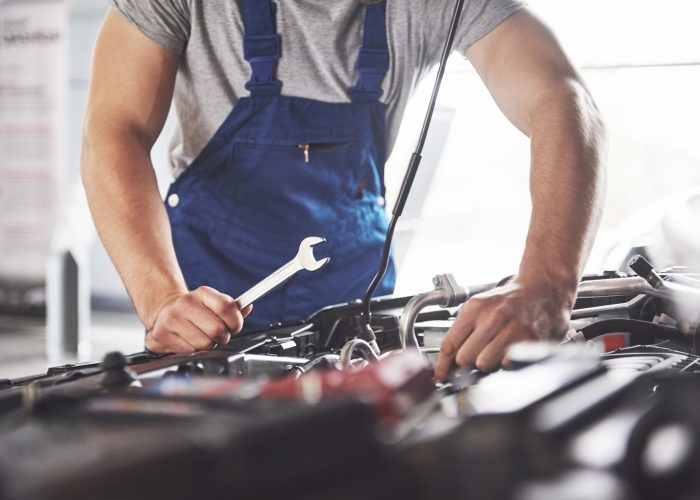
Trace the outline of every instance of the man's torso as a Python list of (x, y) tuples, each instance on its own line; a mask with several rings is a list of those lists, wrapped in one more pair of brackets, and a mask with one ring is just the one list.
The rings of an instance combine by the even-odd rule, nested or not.
[[(111, 0), (114, 7), (153, 40), (182, 56), (175, 87), (174, 102), (178, 120), (171, 146), (173, 174), (177, 177), (195, 157), (215, 132), (239, 98), (249, 95), (244, 85), (250, 77), (250, 67), (244, 59), (242, 46), (243, 24), (237, 3), (233, 1), (187, 0)], [(282, 0), (277, 2), (277, 28), (282, 40), (282, 55), (277, 68), (277, 78), (283, 82), (282, 94), (333, 102), (348, 102), (347, 91), (357, 80), (355, 65), (361, 41), (365, 6), (358, 0)], [(391, 151), (406, 104), (413, 90), (422, 77), (439, 58), (453, 6), (453, 0), (387, 0), (387, 33), (391, 63), (383, 84), (382, 102), (387, 104), (387, 147)], [(467, 3), (454, 48), (461, 52), (520, 7), (518, 0), (472, 0)]]

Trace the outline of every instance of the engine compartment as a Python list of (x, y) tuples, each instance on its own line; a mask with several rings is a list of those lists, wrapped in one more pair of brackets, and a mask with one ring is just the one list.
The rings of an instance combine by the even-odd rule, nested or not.
[(0, 499), (181, 498), (200, 496), (235, 498), (610, 498), (690, 498), (700, 493), (695, 471), (700, 464), (700, 359), (697, 355), (700, 272), (689, 268), (671, 268), (659, 274), (664, 283), (655, 288), (643, 277), (614, 272), (583, 278), (570, 327), (562, 343), (523, 343), (510, 348), (510, 369), (489, 373), (457, 369), (447, 381), (433, 382), (432, 368), (439, 345), (461, 305), (472, 296), (507, 281), (461, 289), (448, 274), (436, 277), (434, 290), (412, 297), (385, 297), (372, 301), (372, 325), (382, 354), (377, 356), (358, 335), (362, 304), (352, 303), (323, 309), (304, 321), (279, 325), (233, 338), (228, 345), (191, 355), (109, 354), (100, 362), (56, 366), (44, 374), (0, 382)]

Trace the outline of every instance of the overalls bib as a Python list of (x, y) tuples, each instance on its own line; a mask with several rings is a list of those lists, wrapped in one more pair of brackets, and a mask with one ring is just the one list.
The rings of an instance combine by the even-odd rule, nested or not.
[[(295, 256), (300, 242), (307, 236), (324, 236), (328, 241), (315, 249), (317, 258), (329, 255), (331, 261), (317, 272), (301, 271), (285, 284), (256, 302), (253, 313), (246, 319), (246, 331), (279, 322), (302, 319), (324, 306), (351, 301), (362, 297), (378, 267), (387, 226), (384, 204), (385, 122), (386, 106), (379, 102), (382, 81), (389, 66), (384, 1), (366, 7), (362, 45), (356, 65), (359, 76), (357, 84), (349, 89), (350, 103), (333, 103), (281, 95), (282, 82), (276, 79), (276, 65), (281, 53), (281, 39), (276, 32), (275, 5), (268, 0), (239, 0), (244, 26), (244, 56), (251, 66), (252, 76), (245, 86), (251, 96), (241, 98), (201, 153), (170, 187), (166, 201), (177, 259), (190, 289), (205, 285), (236, 297)], [(391, 294), (395, 283), (393, 262), (376, 293)]]

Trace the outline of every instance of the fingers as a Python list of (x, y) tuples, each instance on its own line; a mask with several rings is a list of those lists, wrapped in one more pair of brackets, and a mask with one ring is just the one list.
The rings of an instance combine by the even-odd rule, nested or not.
[(178, 335), (182, 336), (189, 343), (195, 347), (197, 351), (208, 350), (214, 348), (218, 343), (217, 339), (222, 335), (219, 328), (214, 331), (208, 331), (203, 329), (199, 324), (195, 323), (190, 319), (189, 319), (178, 326)]
[[(188, 331), (193, 338), (203, 335), (207, 338), (200, 341), (202, 342), (206, 341), (212, 344), (226, 344), (230, 339), (230, 334), (229, 329), (222, 319), (203, 304), (199, 307), (195, 307), (188, 311), (186, 317), (190, 325), (184, 324), (181, 326)], [(212, 346), (205, 347), (192, 343), (201, 350), (211, 348)]]
[(243, 316), (234, 299), (228, 295), (219, 292), (209, 287), (200, 287), (194, 293), (200, 297), (203, 304), (219, 318), (221, 319), (229, 331), (235, 334), (240, 332), (243, 326)]
[(458, 347), (454, 340), (446, 336), (441, 343), (437, 363), (435, 367), (434, 380), (441, 380), (445, 379), (450, 370), (453, 368), (454, 360)]
[(483, 372), (488, 372), (496, 370), (501, 366), (507, 366), (508, 362), (505, 355), (509, 345), (516, 341), (522, 331), (519, 324), (511, 322), (491, 340), (491, 341), (478, 355), (475, 364), (478, 369)]
[(180, 353), (182, 354), (195, 352), (196, 348), (175, 333), (164, 329), (155, 329), (147, 334), (145, 342), (146, 348), (150, 351), (158, 353)]
[(218, 344), (226, 344), (230, 339), (230, 335), (241, 331), (246, 316), (252, 311), (252, 305), (240, 312), (233, 298), (208, 287), (200, 287), (194, 291), (181, 294), (165, 304), (157, 314), (155, 323), (146, 338), (146, 347), (152, 351), (162, 353), (189, 353), (199, 350), (207, 350)]
[(508, 346), (515, 341), (533, 337), (534, 319), (521, 311), (531, 311), (537, 304), (532, 304), (533, 299), (523, 299), (515, 294), (517, 289), (505, 287), (497, 293), (486, 294), (470, 299), (463, 308), (442, 342), (435, 372), (436, 380), (444, 379), (455, 366), (463, 367), (474, 366), (482, 371), (491, 371), (499, 367)]
[(459, 349), (455, 358), (455, 361), (458, 366), (463, 367), (474, 365), (479, 355), (482, 351), (502, 330), (508, 323), (510, 318), (496, 310), (492, 310), (481, 315), (472, 333)]
[[(163, 352), (186, 353), (213, 348), (216, 342), (214, 333), (207, 333), (189, 318), (205, 315), (214, 315), (203, 306), (198, 309), (194, 307), (189, 307), (188, 300), (184, 299), (175, 302), (163, 310), (149, 335), (156, 343), (155, 352)], [(219, 332), (226, 327), (223, 326), (215, 331)]]
[(243, 318), (246, 318), (252, 311), (254, 306), (253, 304), (249, 304), (248, 306), (244, 308), (241, 312)]
[[(436, 379), (444, 379), (452, 368), (473, 366), (484, 372), (492, 371), (498, 367), (508, 345), (511, 334), (510, 327), (502, 317), (493, 318), (487, 323), (477, 324), (473, 330), (467, 335), (455, 335), (451, 338), (445, 337), (441, 346), (439, 359), (435, 372)], [(462, 337), (466, 337), (462, 344), (455, 343)], [(505, 321), (507, 328), (503, 329)]]
[(454, 365), (456, 355), (460, 347), (471, 334), (476, 316), (472, 311), (469, 302), (460, 312), (457, 318), (441, 343), (437, 364), (435, 370), (435, 379), (440, 380), (445, 378)]

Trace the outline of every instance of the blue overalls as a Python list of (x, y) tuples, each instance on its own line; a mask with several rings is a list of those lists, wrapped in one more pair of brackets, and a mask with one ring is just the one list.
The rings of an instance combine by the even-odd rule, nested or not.
[[(270, 0), (239, 0), (245, 30), (244, 56), (251, 66), (252, 76), (246, 85), (251, 96), (241, 98), (201, 153), (170, 187), (166, 203), (177, 258), (190, 290), (205, 285), (236, 297), (296, 255), (300, 241), (309, 236), (323, 236), (328, 241), (315, 249), (316, 257), (331, 256), (330, 262), (317, 272), (300, 272), (283, 286), (256, 302), (253, 313), (246, 320), (246, 332), (281, 321), (303, 319), (324, 306), (351, 301), (362, 297), (378, 267), (387, 226), (384, 204), (385, 122), (386, 106), (380, 102), (381, 84), (389, 66), (385, 1), (366, 6), (362, 45), (356, 65), (360, 79), (349, 91), (350, 103), (333, 103), (281, 95), (282, 82), (276, 79), (276, 65), (281, 53), (281, 40), (276, 31), (276, 6)], [(392, 293), (395, 280), (393, 264), (377, 290), (377, 295)]]

